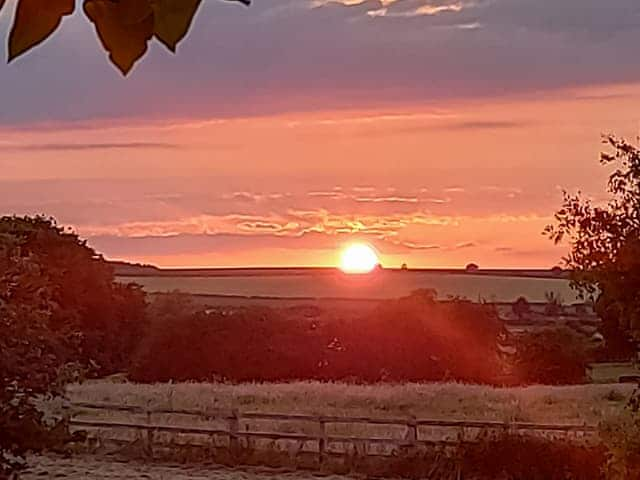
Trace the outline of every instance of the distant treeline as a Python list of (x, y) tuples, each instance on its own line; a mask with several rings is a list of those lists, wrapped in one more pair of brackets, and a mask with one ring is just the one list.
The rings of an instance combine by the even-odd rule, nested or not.
[[(296, 275), (345, 275), (340, 269), (333, 267), (262, 267), (258, 268), (244, 267), (214, 268), (160, 268), (154, 265), (116, 261), (108, 262), (113, 267), (116, 277), (144, 277), (148, 276), (167, 277), (217, 277), (238, 276), (242, 277)], [(570, 275), (569, 271), (555, 267), (551, 269), (479, 269), (459, 268), (400, 268), (384, 267), (377, 273), (392, 273), (401, 274), (423, 272), (443, 274), (457, 274), (503, 277), (545, 278), (560, 279), (568, 279)]]

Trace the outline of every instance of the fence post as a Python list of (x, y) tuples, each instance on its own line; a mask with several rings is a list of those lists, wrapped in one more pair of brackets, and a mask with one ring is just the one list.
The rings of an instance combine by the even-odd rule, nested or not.
[(152, 410), (148, 407), (146, 415), (147, 428), (146, 429), (145, 453), (149, 456), (153, 456), (153, 452), (154, 432), (151, 427), (152, 423)]
[(319, 465), (322, 466), (325, 460), (327, 438), (326, 435), (326, 423), (322, 417), (318, 417), (319, 427), (319, 435), (318, 439), (319, 451)]
[(414, 447), (417, 443), (417, 421), (415, 416), (412, 416), (407, 423), (407, 431), (405, 439), (410, 446)]
[(238, 436), (240, 420), (240, 412), (235, 408), (232, 412), (229, 425), (229, 434), (230, 450), (234, 456), (239, 449), (239, 436)]

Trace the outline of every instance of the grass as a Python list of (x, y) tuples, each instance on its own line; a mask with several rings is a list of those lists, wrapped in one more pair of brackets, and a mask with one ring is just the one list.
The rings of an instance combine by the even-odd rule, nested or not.
[(617, 382), (621, 376), (640, 375), (640, 371), (637, 366), (630, 362), (620, 362), (618, 363), (601, 363), (593, 364), (588, 371), (589, 376), (594, 383), (610, 383)]
[(411, 415), (423, 418), (442, 419), (515, 421), (549, 423), (585, 423), (594, 424), (617, 413), (623, 408), (633, 389), (632, 385), (537, 386), (513, 388), (499, 388), (451, 383), (443, 384), (361, 385), (335, 383), (299, 382), (283, 384), (242, 384), (238, 385), (206, 383), (159, 384), (149, 385), (95, 381), (70, 386), (68, 392), (72, 401), (97, 402), (203, 410), (236, 408), (245, 411), (384, 417), (405, 417)]
[[(68, 390), (71, 400), (92, 403), (112, 403), (207, 412), (216, 409), (237, 409), (256, 412), (322, 414), (342, 416), (397, 417), (414, 416), (437, 419), (518, 421), (542, 423), (581, 423), (595, 424), (621, 412), (633, 389), (631, 385), (590, 385), (555, 387), (497, 388), (452, 383), (440, 384), (364, 385), (309, 382), (250, 384), (193, 383), (145, 385), (102, 380), (73, 385)], [(485, 437), (481, 432), (462, 431), (456, 427), (441, 429), (428, 428), (419, 430), (420, 439), (440, 441), (477, 438), (475, 457), (468, 452), (469, 444), (458, 443), (456, 448), (445, 450), (421, 447), (406, 450), (386, 444), (367, 445), (357, 442), (339, 442), (328, 445), (329, 456), (321, 463), (314, 441), (250, 439), (244, 440), (236, 451), (225, 436), (155, 433), (153, 454), (144, 453), (141, 458), (187, 462), (212, 461), (229, 466), (250, 465), (310, 469), (333, 474), (359, 473), (364, 475), (423, 478), (425, 473), (440, 469), (442, 479), (460, 478), (461, 468), (474, 471), (488, 463), (480, 460), (497, 448), (510, 447), (516, 462), (497, 454), (488, 464), (529, 470), (533, 465), (520, 465), (525, 457), (537, 464), (537, 452), (556, 453), (563, 466), (568, 458), (564, 447), (588, 457), (599, 452), (598, 448), (572, 437), (552, 438), (531, 436), (502, 439), (504, 444), (494, 448), (492, 437)], [(329, 424), (327, 434), (341, 437), (403, 439), (407, 427), (391, 425), (356, 424)], [(97, 442), (94, 452), (109, 451), (114, 442), (126, 446), (116, 451), (126, 452), (127, 458), (135, 458), (137, 445), (144, 444), (144, 435), (130, 430), (100, 429), (89, 433)], [(247, 419), (240, 426), (240, 430), (318, 435), (317, 424), (293, 420), (281, 422)], [(171, 413), (154, 415), (154, 422), (183, 426), (227, 427), (224, 420)], [(145, 415), (117, 412), (96, 411), (88, 414), (102, 419), (145, 422)], [(497, 478), (490, 474), (473, 478)], [(579, 478), (598, 478), (596, 467), (593, 476)], [(535, 478), (557, 478), (539, 475)]]
[[(193, 465), (177, 465), (173, 463), (164, 464), (160, 462), (151, 463), (147, 461), (123, 461), (122, 459), (104, 458), (92, 456), (82, 456), (69, 458), (49, 456), (34, 456), (29, 458), (29, 468), (19, 476), (21, 480), (40, 480), (44, 478), (54, 478), (66, 480), (104, 479), (117, 480), (145, 479), (186, 480), (274, 480), (278, 479), (297, 480), (318, 480), (318, 476), (307, 472), (285, 473), (281, 471), (273, 472), (263, 469), (252, 469), (248, 468), (241, 470), (224, 468), (219, 466)], [(324, 478), (337, 480), (347, 478), (332, 475)]]

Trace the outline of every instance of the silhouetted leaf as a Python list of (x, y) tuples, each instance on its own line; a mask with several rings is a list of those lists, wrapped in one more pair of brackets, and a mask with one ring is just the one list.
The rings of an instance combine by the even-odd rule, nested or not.
[[(84, 8), (86, 15), (94, 24), (102, 45), (108, 52), (111, 60), (124, 74), (128, 73), (137, 60), (146, 53), (149, 40), (154, 36), (173, 52), (188, 32), (202, 0), (84, 0)], [(42, 42), (54, 32), (61, 22), (62, 17), (73, 13), (76, 0), (18, 0), (18, 5), (9, 41), (9, 61)], [(250, 0), (224, 0), (245, 5), (251, 4)], [(0, 0), (0, 10), (7, 1)]]
[(149, 0), (154, 13), (154, 31), (155, 35), (170, 51), (175, 52), (177, 45), (184, 37), (187, 33), (197, 10), (201, 3), (201, 0)]
[(154, 14), (150, 4), (152, 0), (119, 0), (117, 12), (123, 23), (127, 25), (134, 25), (144, 21), (148, 16)]
[[(10, 61), (47, 39), (58, 27), (63, 17), (74, 12), (75, 0), (20, 0), (18, 4), (12, 30), (9, 39), (9, 61)], [(3, 5), (5, 0), (0, 0), (0, 9)]]
[(153, 13), (146, 0), (122, 0), (117, 3), (110, 0), (85, 0), (84, 7), (85, 12), (89, 19), (95, 24), (98, 35), (105, 49), (109, 52), (111, 61), (120, 69), (123, 74), (127, 74), (137, 60), (141, 58), (147, 51), (147, 43), (153, 37), (154, 24)]

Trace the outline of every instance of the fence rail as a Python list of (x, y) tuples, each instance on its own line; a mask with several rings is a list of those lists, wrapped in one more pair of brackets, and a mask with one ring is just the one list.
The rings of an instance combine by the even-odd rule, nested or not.
[[(70, 405), (73, 413), (70, 423), (74, 428), (125, 429), (145, 432), (148, 448), (153, 448), (155, 433), (166, 433), (205, 435), (211, 437), (221, 436), (229, 439), (229, 447), (238, 447), (240, 439), (287, 440), (301, 442), (314, 442), (317, 446), (317, 452), (321, 463), (331, 445), (339, 442), (353, 444), (383, 444), (394, 447), (404, 447), (454, 444), (464, 440), (459, 437), (455, 440), (445, 438), (437, 439), (424, 438), (420, 427), (430, 427), (434, 429), (453, 429), (464, 437), (465, 431), (473, 430), (486, 431), (524, 431), (582, 436), (587, 437), (595, 435), (597, 431), (597, 426), (582, 424), (556, 424), (516, 422), (422, 419), (412, 417), (400, 418), (381, 418), (269, 413), (216, 410), (169, 409), (101, 403), (86, 403), (80, 402)], [(327, 425), (348, 425), (395, 426), (404, 430), (404, 438), (339, 435), (327, 433)], [(254, 431), (249, 429), (248, 421), (291, 422), (302, 422), (316, 426), (314, 434), (273, 431)], [(171, 425), (154, 421), (156, 415), (184, 415), (193, 416), (206, 421), (222, 421), (226, 423), (226, 428), (215, 428), (207, 426), (193, 426)], [(79, 418), (88, 411), (129, 413), (145, 415), (145, 421), (118, 421), (101, 418)]]

